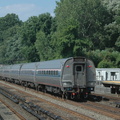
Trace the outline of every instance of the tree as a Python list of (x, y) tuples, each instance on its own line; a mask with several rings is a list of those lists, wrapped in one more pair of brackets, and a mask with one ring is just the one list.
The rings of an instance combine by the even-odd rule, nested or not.
[(14, 51), (13, 53), (14, 47), (13, 43), (14, 45), (16, 41), (15, 39), (14, 41), (14, 38), (16, 35), (19, 28), (19, 26), (23, 25), (22, 24), (22, 21), (20, 21), (17, 15), (13, 14), (8, 14), (4, 17), (0, 18), (0, 34), (1, 32), (0, 39), (0, 52), (1, 50), (0, 54), (1, 60), (0, 58), (0, 63), (12, 63), (14, 58), (15, 61), (16, 57), (13, 56), (18, 53), (16, 52), (18, 51)]
[(105, 28), (105, 38), (104, 36), (105, 40), (104, 41), (106, 46), (110, 48), (110, 47), (114, 47), (115, 49), (120, 51), (120, 36), (119, 38), (120, 34), (120, 1), (118, 0), (103, 0), (104, 7), (105, 6), (106, 6), (109, 13), (110, 13), (112, 17), (111, 21), (112, 20), (109, 24), (106, 24), (104, 28)]
[(98, 64), (98, 68), (113, 68), (113, 63), (109, 61), (104, 60), (102, 61)]
[(86, 53), (85, 53), (88, 58), (93, 60), (93, 61), (95, 65), (95, 67), (99, 67), (101, 68), (104, 67), (102, 68), (106, 67), (110, 67), (111, 68), (112, 67), (117, 68), (119, 66), (120, 60), (120, 55), (118, 51), (114, 51), (113, 49), (105, 49), (107, 50), (103, 50), (99, 51), (101, 50), (90, 51)]
[[(37, 45), (35, 46), (36, 42), (37, 39), (37, 44), (40, 44), (39, 43), (39, 40), (41, 40), (40, 42), (42, 41), (44, 40), (44, 37), (42, 36), (40, 36), (42, 34), (38, 35), (40, 34), (37, 35), (37, 32), (38, 34), (41, 30), (43, 33), (44, 34), (45, 34), (46, 39), (48, 39), (49, 39), (49, 40), (46, 41), (48, 41), (51, 40), (49, 38), (50, 38), (49, 35), (51, 31), (52, 19), (52, 18), (49, 13), (45, 13), (47, 14), (42, 14), (37, 17), (36, 16), (32, 17), (29, 18), (24, 24), (21, 31), (21, 36), (22, 40), (23, 48), (22, 50), (25, 56), (25, 59), (28, 61), (37, 61), (43, 57), (38, 57), (41, 56), (42, 56), (42, 54), (41, 52), (39, 52), (41, 49), (44, 49), (44, 47), (50, 48), (48, 47), (50, 46), (43, 46), (47, 44), (46, 43), (40, 46), (42, 48), (37, 47), (36, 46), (39, 46)], [(38, 36), (40, 37), (39, 39)], [(42, 37), (43, 39), (43, 40), (41, 38)], [(40, 53), (41, 53), (41, 54), (40, 56)]]
[(94, 49), (98, 48), (102, 49), (103, 47), (105, 48), (102, 35), (104, 32), (104, 25), (109, 23), (111, 19), (109, 19), (110, 17), (109, 12), (108, 14), (107, 10), (102, 4), (100, 0), (61, 0), (61, 1), (57, 3), (57, 6), (55, 10), (57, 26), (56, 39), (57, 37), (56, 44), (56, 50), (59, 46), (60, 48), (60, 52), (58, 53), (61, 53), (63, 57), (67, 56), (67, 57), (72, 55), (73, 56), (80, 55), (82, 54), (84, 49), (85, 49), (88, 51), (90, 49)]
[[(37, 32), (36, 37), (37, 38), (35, 44), (37, 50), (39, 55), (40, 60), (48, 60), (54, 58), (53, 55), (54, 57), (53, 52), (53, 48), (54, 48), (51, 41), (52, 41), (51, 36), (52, 32), (53, 33), (55, 29), (55, 27), (53, 27), (53, 24), (55, 24), (54, 21), (55, 23), (54, 19), (49, 15), (51, 14), (45, 13), (47, 14), (42, 14), (38, 17), (39, 19), (40, 26), (40, 30)], [(52, 57), (51, 55), (52, 53)]]
[(35, 45), (39, 55), (41, 61), (42, 60), (47, 60), (51, 58), (52, 56), (52, 50), (50, 41), (47, 36), (46, 36), (44, 32), (40, 31), (37, 33), (37, 39)]
[(8, 14), (4, 17), (1, 17), (0, 20), (0, 24), (1, 28), (0, 26), (0, 31), (2, 31), (6, 30), (15, 25), (21, 25), (22, 23), (21, 19), (20, 21), (18, 15), (11, 13), (13, 14)]

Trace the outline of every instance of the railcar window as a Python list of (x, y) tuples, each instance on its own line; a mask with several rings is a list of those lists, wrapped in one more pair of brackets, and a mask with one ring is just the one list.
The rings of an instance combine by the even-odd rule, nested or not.
[(53, 70), (55, 71), (49, 70), (45, 70), (47, 71), (44, 70), (42, 71), (38, 71), (37, 74), (46, 75), (58, 75), (58, 73), (59, 75), (58, 70)]
[(53, 75), (55, 75), (55, 71), (53, 71)]
[(50, 71), (50, 75), (54, 74), (52, 73), (54, 72)]
[(38, 74), (41, 74), (41, 71), (38, 71)]
[(56, 71), (56, 75), (58, 75), (58, 71)]
[(76, 69), (76, 71), (80, 71), (78, 72), (82, 71), (82, 67), (81, 66), (77, 66)]
[(54, 75), (54, 71), (52, 71), (52, 75)]
[(5, 72), (8, 73), (6, 72), (10, 72), (6, 70)]

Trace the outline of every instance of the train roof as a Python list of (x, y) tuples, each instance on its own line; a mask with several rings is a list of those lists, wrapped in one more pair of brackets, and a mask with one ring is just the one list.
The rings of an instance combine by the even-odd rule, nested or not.
[(38, 62), (26, 63), (22, 64), (22, 69), (35, 69), (37, 67), (39, 69), (60, 69), (62, 64), (64, 64), (66, 60), (70, 59), (68, 58), (64, 58), (66, 59), (59, 59), (55, 60), (43, 61)]
[[(45, 61), (35, 62), (29, 63), (25, 63), (10, 65), (5, 65), (4, 68), (9, 68), (16, 69), (20, 67), (21, 66), (22, 66), (21, 69), (35, 69), (37, 67), (39, 69), (61, 69), (64, 64), (67, 60), (73, 59), (74, 57), (69, 57), (69, 58), (60, 59)], [(85, 58), (83, 57), (75, 57), (76, 58)]]
[(66, 58), (64, 59), (60, 59), (47, 61), (39, 62), (38, 64), (38, 68), (43, 69), (49, 69), (47, 68), (51, 69), (54, 68), (55, 69), (59, 69), (63, 66), (61, 65), (65, 65), (63, 64), (69, 59), (71, 58)]

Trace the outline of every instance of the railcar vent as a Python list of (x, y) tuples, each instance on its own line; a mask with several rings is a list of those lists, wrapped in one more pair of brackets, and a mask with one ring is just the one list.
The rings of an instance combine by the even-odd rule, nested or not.
[(74, 62), (85, 62), (86, 59), (84, 58), (74, 58)]

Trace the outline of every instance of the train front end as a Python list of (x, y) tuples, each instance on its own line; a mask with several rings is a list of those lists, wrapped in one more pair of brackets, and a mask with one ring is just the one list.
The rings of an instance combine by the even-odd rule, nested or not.
[(63, 88), (64, 88), (65, 97), (70, 97), (72, 99), (79, 98), (77, 99), (82, 98), (86, 98), (90, 92), (94, 90), (96, 75), (95, 74), (95, 68), (93, 62), (89, 60), (84, 57), (78, 57), (74, 58), (69, 58), (65, 63), (63, 68), (62, 79)]

